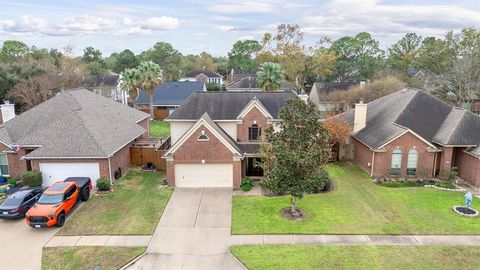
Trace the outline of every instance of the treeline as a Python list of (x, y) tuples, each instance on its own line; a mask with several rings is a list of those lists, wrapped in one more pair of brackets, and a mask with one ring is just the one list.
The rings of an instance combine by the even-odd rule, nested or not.
[[(127, 49), (121, 52), (105, 56), (99, 50), (92, 47), (85, 48), (82, 56), (74, 58), (68, 45), (63, 51), (30, 47), (19, 41), (4, 41), (0, 51), (0, 99), (11, 99), (25, 109), (38, 104), (62, 89), (81, 86), (92, 76), (100, 76), (111, 72), (120, 73), (126, 69), (136, 67), (142, 62), (151, 61), (159, 65), (163, 71), (163, 80), (177, 80), (191, 71), (205, 68), (226, 75), (234, 68), (237, 72), (254, 73), (264, 62), (275, 62), (281, 65), (286, 79), (298, 89), (309, 91), (314, 81), (370, 81), (395, 78), (403, 84), (421, 88), (449, 102), (459, 105), (469, 106), (473, 100), (477, 99), (480, 92), (480, 30), (473, 28), (466, 28), (459, 32), (447, 32), (443, 38), (423, 37), (414, 33), (409, 33), (383, 51), (379, 41), (364, 31), (354, 36), (347, 36), (334, 40), (328, 37), (321, 38), (314, 46), (306, 46), (301, 28), (294, 24), (280, 24), (274, 33), (265, 33), (261, 40), (245, 40), (236, 42), (226, 57), (217, 57), (204, 52), (198, 55), (184, 55), (167, 42), (158, 42), (146, 51), (136, 54)], [(367, 93), (372, 97), (376, 93)]]

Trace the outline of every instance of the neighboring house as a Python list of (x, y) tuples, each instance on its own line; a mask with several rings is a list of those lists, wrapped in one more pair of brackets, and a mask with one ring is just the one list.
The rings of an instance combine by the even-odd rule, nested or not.
[(179, 81), (197, 81), (202, 82), (206, 84), (216, 84), (223, 85), (223, 76), (215, 72), (207, 70), (203, 69), (205, 70), (199, 70), (191, 72), (185, 75), (185, 77), (180, 79)]
[(343, 112), (349, 109), (349, 104), (346, 104), (344, 100), (332, 100), (328, 95), (336, 91), (340, 91), (345, 92), (351, 87), (365, 84), (365, 82), (315, 82), (312, 87), (309, 96), (309, 100), (316, 104), (320, 114), (321, 118), (327, 118)]
[(61, 93), (0, 125), (0, 167), (2, 176), (20, 177), (26, 171), (41, 171), (43, 176), (43, 185), (49, 185), (55, 181), (59, 181), (71, 176), (90, 177), (94, 183), (100, 176), (114, 181), (116, 175), (123, 173), (130, 164), (130, 146), (134, 140), (148, 134), (149, 122), (149, 115), (145, 113), (96, 94), (86, 89), (73, 89)]
[(351, 140), (354, 150), (351, 158), (375, 178), (388, 177), (433, 177), (456, 170), (461, 178), (469, 182), (476, 187), (480, 187), (480, 117), (467, 110), (451, 106), (436, 98), (420, 90), (406, 89), (391, 94), (365, 104), (357, 104), (354, 109), (348, 111), (340, 116), (347, 120), (353, 129)]
[[(164, 83), (160, 86), (155, 88), (154, 99), (153, 97), (154, 115), (155, 120), (162, 120), (169, 116), (181, 103), (193, 93), (199, 91), (206, 91), (206, 87), (203, 82), (195, 81), (183, 81), (179, 82), (169, 81)], [(136, 102), (136, 108), (148, 113), (149, 113), (149, 99), (147, 93), (142, 90)]]
[[(262, 91), (262, 90), (258, 84), (256, 75), (249, 75), (240, 78), (230, 83), (226, 86), (227, 91)], [(295, 88), (289, 83), (290, 82), (284, 81), (280, 89), (280, 90), (285, 91), (292, 90)]]
[(122, 103), (124, 99), (124, 92), (119, 90), (120, 75), (114, 72), (110, 72), (104, 75), (100, 75), (92, 76), (85, 84), (87, 88), (91, 90), (95, 93)]
[(263, 176), (263, 170), (257, 165), (261, 160), (259, 153), (260, 146), (259, 142), (262, 131), (272, 126), (275, 127), (278, 122), (278, 112), (288, 99), (297, 98), (296, 94), (290, 91), (264, 92), (227, 92), (197, 92), (192, 95), (171, 115), (165, 120), (170, 123), (171, 133), (171, 146), (164, 156), (167, 164), (167, 181), (169, 186), (186, 187), (238, 187), (242, 177), (248, 176), (252, 177)]
[(242, 78), (250, 76), (256, 76), (256, 72), (252, 72), (246, 73), (248, 72), (243, 72), (239, 69), (231, 69), (231, 71), (227, 74), (226, 79), (226, 85), (227, 85)]

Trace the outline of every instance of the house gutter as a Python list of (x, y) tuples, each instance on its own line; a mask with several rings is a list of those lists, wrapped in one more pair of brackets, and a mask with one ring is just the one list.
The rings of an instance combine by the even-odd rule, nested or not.
[(372, 157), (371, 168), (370, 177), (373, 177), (374, 164), (375, 160), (375, 153), (376, 152), (372, 151)]
[(111, 159), (109, 156), (108, 160), (109, 168), (109, 173), (110, 179), (109, 179), (112, 184), (112, 176), (111, 163)]

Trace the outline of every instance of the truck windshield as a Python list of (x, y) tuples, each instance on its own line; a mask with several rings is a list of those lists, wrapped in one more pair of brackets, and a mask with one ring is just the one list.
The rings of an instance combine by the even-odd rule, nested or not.
[(43, 194), (40, 198), (37, 203), (42, 204), (57, 204), (62, 202), (63, 200), (63, 194)]

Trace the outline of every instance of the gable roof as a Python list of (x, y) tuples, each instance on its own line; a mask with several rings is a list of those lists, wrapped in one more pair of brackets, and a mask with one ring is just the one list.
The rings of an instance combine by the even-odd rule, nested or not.
[[(166, 81), (161, 86), (157, 86), (155, 89), (153, 101), (153, 105), (161, 106), (178, 106), (187, 98), (193, 93), (197, 91), (204, 91), (204, 83), (197, 81)], [(137, 101), (137, 104), (149, 104), (149, 101), (147, 93), (144, 90), (140, 91)]]
[(214, 120), (236, 120), (238, 116), (242, 111), (251, 101), (255, 97), (257, 98), (274, 119), (276, 119), (278, 112), (284, 105), (287, 99), (298, 98), (296, 94), (290, 91), (259, 92), (241, 91), (235, 91), (231, 92), (227, 91), (216, 91), (210, 92), (197, 92), (193, 94), (182, 103), (182, 105), (166, 118), (169, 120), (197, 120), (206, 112)]
[(32, 145), (41, 146), (24, 157), (29, 158), (39, 158), (70, 157), (74, 158), (103, 157), (109, 157), (121, 148), (145, 132), (138, 122), (149, 117), (147, 114), (91, 92), (85, 89), (74, 89), (62, 93), (0, 125), (0, 141), (12, 145)]
[(212, 120), (208, 113), (204, 113), (198, 121), (188, 130), (182, 136), (164, 155), (166, 157), (172, 156), (175, 152), (184, 142), (188, 140), (193, 133), (201, 126), (203, 125), (213, 133), (225, 146), (231, 150), (234, 156), (241, 157), (241, 150), (233, 139), (220, 127)]
[(360, 85), (361, 82), (315, 82), (312, 87), (309, 95), (309, 99), (314, 103), (317, 104), (328, 101), (328, 94), (329, 94), (335, 91), (347, 91), (348, 89), (349, 88), (353, 86)]
[(192, 78), (198, 76), (199, 74), (203, 74), (208, 77), (213, 77), (217, 78), (220, 77), (224, 77), (216, 72), (208, 70), (196, 70), (191, 72), (190, 72), (185, 75), (185, 77), (190, 78)]
[[(407, 131), (411, 131), (419, 136), (431, 144), (457, 146), (478, 146), (480, 142), (480, 117), (466, 110), (454, 107), (418, 89), (404, 89), (378, 99), (368, 103), (367, 110), (367, 120), (366, 127), (355, 134), (353, 136), (371, 148), (376, 149)], [(354, 119), (354, 108), (339, 116), (345, 118), (350, 125), (353, 125)]]

